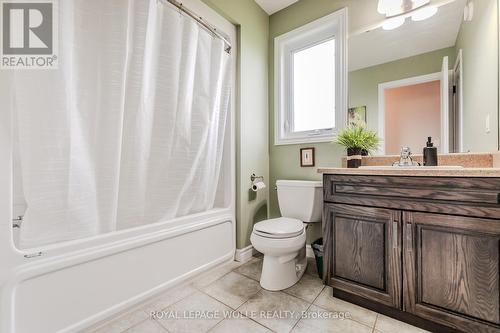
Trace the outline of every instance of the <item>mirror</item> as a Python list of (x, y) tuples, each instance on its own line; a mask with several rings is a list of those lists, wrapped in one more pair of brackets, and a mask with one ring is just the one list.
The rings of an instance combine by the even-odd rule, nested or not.
[(349, 44), (349, 113), (348, 118), (350, 123), (366, 123), (368, 128), (378, 131), (381, 142), (380, 154), (399, 154), (401, 146), (409, 146), (413, 153), (421, 153), (429, 135), (441, 153), (498, 151), (499, 137), (499, 118), (498, 95), (499, 91), (498, 16), (498, 0), (363, 0), (350, 9)]

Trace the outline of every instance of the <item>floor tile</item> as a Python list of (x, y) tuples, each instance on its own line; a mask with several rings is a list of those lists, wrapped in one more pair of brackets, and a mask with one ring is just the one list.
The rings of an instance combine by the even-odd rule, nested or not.
[(256, 294), (261, 289), (260, 284), (256, 281), (234, 272), (231, 272), (201, 290), (214, 298), (234, 309), (236, 309), (248, 300), (252, 296)]
[(239, 318), (233, 318), (225, 319), (212, 329), (211, 328), (210, 333), (272, 333), (272, 331), (257, 323), (256, 322), (244, 317)]
[(143, 322), (138, 324), (127, 330), (123, 333), (168, 333), (168, 331), (164, 329), (161, 325), (154, 320), (150, 319), (147, 319), (147, 320)]
[(196, 290), (194, 287), (188, 284), (184, 284), (175, 287), (163, 293), (156, 297), (144, 306), (143, 310), (150, 316), (152, 312), (160, 311), (184, 298), (195, 292)]
[(410, 333), (424, 333), (429, 331), (421, 329), (405, 323), (389, 317), (379, 314), (376, 322), (375, 329), (381, 332), (386, 333), (397, 333), (401, 332)]
[[(168, 307), (164, 311), (164, 318), (157, 319), (167, 331), (178, 333), (206, 332), (224, 319), (224, 312), (229, 312), (233, 310), (209, 296), (197, 290), (196, 292), (176, 303)], [(171, 317), (175, 315), (176, 317)]]
[(234, 271), (248, 277), (257, 281), (260, 281), (260, 279), (262, 268), (263, 261), (259, 258), (254, 258), (238, 268)]
[(256, 249), (253, 255), (253, 257), (257, 258), (261, 258), (263, 257), (263, 253), (260, 252), (259, 253)]
[(295, 297), (282, 292), (271, 292), (266, 290), (262, 290), (258, 293), (237, 310), (270, 329), (276, 332), (289, 332), (297, 322), (304, 311), (309, 307), (309, 303)]
[(195, 278), (192, 282), (194, 286), (198, 288), (202, 288), (207, 286), (222, 277), (236, 268), (240, 267), (242, 265), (236, 261), (232, 261), (232, 262), (224, 264), (208, 271)]
[(284, 292), (302, 299), (310, 303), (312, 303), (319, 294), (320, 294), (324, 287), (323, 282), (317, 277), (308, 274), (304, 274), (299, 282), (293, 286), (284, 290)]
[(313, 305), (307, 312), (304, 318), (299, 321), (292, 331), (292, 333), (308, 333), (313, 332), (336, 333), (372, 333), (372, 328), (352, 320), (339, 317), (338, 314), (327, 311)]
[[(260, 277), (262, 259), (255, 258), (243, 265), (236, 263), (224, 264), (196, 278), (197, 284), (189, 281), (159, 295), (147, 304), (125, 314), (96, 329), (86, 331), (96, 333), (130, 333), (201, 332), (245, 332), (268, 333), (272, 330), (276, 332), (289, 332), (293, 328), (294, 333), (309, 332), (353, 332), (368, 333), (375, 324), (374, 333), (426, 333), (423, 330), (333, 297), (331, 287), (324, 287), (317, 275), (307, 272), (297, 284), (282, 292), (272, 292), (261, 289), (257, 281)], [(171, 314), (176, 313), (181, 319), (163, 318), (156, 321), (150, 318), (150, 311), (163, 311)], [(235, 308), (253, 319), (243, 317), (237, 318), (226, 316), (233, 311), (230, 307)], [(186, 314), (193, 316), (193, 311), (201, 311), (204, 318), (181, 318), (185, 315), (184, 311), (192, 311)], [(339, 319), (339, 312), (348, 313), (351, 319)], [(316, 313), (330, 313), (334, 314), (317, 318)], [(314, 267), (309, 259), (308, 267)], [(309, 306), (313, 299), (315, 305)], [(307, 309), (307, 316), (302, 315)], [(207, 314), (214, 318), (206, 318)], [(244, 276), (236, 272), (241, 272)]]
[(333, 312), (348, 312), (353, 320), (357, 321), (368, 326), (373, 327), (378, 313), (372, 311), (350, 303), (344, 301), (339, 299), (332, 296), (332, 288), (327, 286), (326, 286), (318, 297), (314, 302), (314, 304), (326, 310)]
[(305, 273), (319, 278), (318, 274), (316, 261), (315, 258), (312, 258), (308, 257), (307, 259), (308, 263), (307, 265), (306, 272)]
[(127, 313), (122, 315), (115, 319), (111, 319), (111, 321), (104, 324), (98, 328), (90, 331), (93, 333), (121, 333), (135, 325), (149, 318), (148, 314), (141, 309), (139, 309)]

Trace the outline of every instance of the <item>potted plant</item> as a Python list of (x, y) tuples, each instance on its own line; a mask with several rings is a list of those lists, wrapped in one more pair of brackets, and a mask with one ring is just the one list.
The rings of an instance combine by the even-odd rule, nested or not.
[(379, 139), (376, 132), (367, 129), (363, 126), (355, 125), (351, 125), (340, 132), (337, 137), (335, 142), (343, 146), (347, 149), (347, 168), (357, 168), (361, 166), (362, 156), (377, 149), (379, 144)]

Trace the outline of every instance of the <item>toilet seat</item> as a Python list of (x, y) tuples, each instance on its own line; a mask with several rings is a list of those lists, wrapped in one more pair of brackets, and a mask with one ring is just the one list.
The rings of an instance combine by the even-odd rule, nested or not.
[(259, 222), (255, 224), (253, 228), (253, 232), (257, 235), (268, 238), (281, 239), (291, 238), (296, 237), (302, 234), (304, 230), (304, 226), (303, 222), (297, 219), (284, 217), (279, 218), (271, 219)]

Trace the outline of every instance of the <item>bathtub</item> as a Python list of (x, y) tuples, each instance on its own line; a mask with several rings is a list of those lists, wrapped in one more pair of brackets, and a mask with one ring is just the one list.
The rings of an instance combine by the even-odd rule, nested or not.
[[(223, 159), (224, 189), (220, 207), (201, 213), (153, 224), (25, 251), (18, 250), (14, 244), (11, 220), (13, 215), (12, 182), (12, 115), (9, 111), (10, 87), (7, 72), (2, 74), (5, 79), (0, 81), (0, 100), (8, 106), (0, 111), (0, 333), (36, 333), (73, 332), (82, 331), (109, 317), (114, 315), (221, 263), (233, 260), (235, 251), (235, 203), (236, 199), (235, 144), (235, 117), (236, 93), (231, 96), (231, 111), (228, 116)], [(232, 86), (236, 87), (237, 42), (235, 26), (198, 0), (185, 0), (186, 5), (228, 34), (233, 42), (233, 65)]]
[(11, 220), (13, 215), (12, 152), (10, 127), (1, 125), (10, 123), (10, 114), (0, 112), (0, 318), (0, 333), (31, 333), (80, 332), (111, 316), (115, 315), (151, 297), (215, 266), (234, 259), (235, 249), (235, 178), (234, 117), (230, 114), (230, 127), (225, 146), (223, 190), (216, 201), (219, 207), (204, 212), (157, 223), (27, 250), (20, 250), (15, 246), (14, 237), (18, 230), (12, 228)]
[(235, 248), (235, 223), (232, 209), (214, 209), (209, 211), (170, 221), (102, 235), (89, 239), (78, 240), (23, 252), (15, 249), (12, 240), (1, 239), (1, 256), (2, 262), (0, 270), (1, 292), (0, 318), (1, 332), (32, 333), (74, 332), (83, 330), (106, 318), (144, 301), (154, 295), (221, 263), (233, 260)]

